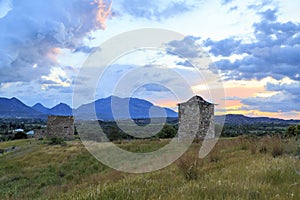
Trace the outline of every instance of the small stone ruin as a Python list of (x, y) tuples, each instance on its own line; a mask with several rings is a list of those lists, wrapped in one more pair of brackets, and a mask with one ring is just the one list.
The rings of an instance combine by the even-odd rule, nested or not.
[[(196, 137), (194, 137), (198, 139), (202, 139), (205, 137), (210, 138), (214, 138), (215, 136), (214, 117), (214, 108), (215, 104), (205, 101), (202, 97), (198, 96), (195, 96), (186, 102), (178, 104), (179, 116), (179, 126), (181, 130), (182, 131), (188, 133), (192, 131), (189, 129), (197, 130)], [(195, 116), (195, 115), (199, 115), (200, 116)]]
[(49, 139), (54, 138), (60, 138), (68, 140), (72, 140), (75, 138), (74, 133), (74, 117), (72, 116), (48, 116), (47, 125), (47, 129), (35, 130), (35, 137), (38, 138), (45, 138)]

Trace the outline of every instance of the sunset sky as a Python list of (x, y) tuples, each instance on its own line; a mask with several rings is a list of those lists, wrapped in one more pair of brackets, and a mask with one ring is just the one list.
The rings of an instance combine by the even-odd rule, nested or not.
[[(185, 58), (194, 57), (199, 53), (199, 48), (204, 49), (217, 68), (214, 72), (223, 86), (226, 96), (209, 99), (217, 103), (225, 100), (225, 107), (216, 111), (220, 114), (225, 113), (242, 114), (250, 116), (261, 116), (300, 119), (300, 11), (300, 1), (294, 0), (275, 1), (269, 0), (247, 0), (243, 1), (231, 0), (148, 0), (124, 0), (104, 1), (107, 7), (103, 9), (98, 1), (86, 0), (0, 0), (0, 96), (9, 98), (16, 97), (31, 106), (38, 102), (48, 107), (52, 107), (61, 102), (72, 105), (74, 82), (81, 68), (91, 53), (98, 49), (99, 45), (111, 38), (125, 32), (143, 28), (158, 28), (171, 30), (186, 36), (184, 40), (170, 42), (171, 46), (177, 49), (184, 49), (187, 55), (183, 59), (162, 52), (142, 51), (137, 51), (122, 57), (115, 61), (113, 68), (107, 71), (107, 76), (103, 83), (112, 86), (119, 77), (118, 72), (126, 73), (141, 66), (146, 68), (150, 65), (160, 69), (164, 66), (170, 67), (185, 77), (190, 77), (191, 88), (194, 92), (207, 98), (203, 91), (207, 89), (193, 73)], [(135, 91), (138, 97), (147, 99), (159, 105), (175, 108), (176, 104), (176, 99), (165, 87), (157, 85), (147, 85)], [(102, 98), (111, 95), (110, 90), (104, 87), (96, 96)]]

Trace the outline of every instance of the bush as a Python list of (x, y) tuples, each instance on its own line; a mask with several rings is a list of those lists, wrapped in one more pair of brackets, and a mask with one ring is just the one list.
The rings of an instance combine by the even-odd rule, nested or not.
[(55, 137), (53, 138), (51, 138), (48, 144), (51, 145), (60, 145), (65, 146), (66, 145), (66, 141), (64, 139)]
[(274, 157), (281, 156), (283, 154), (284, 150), (283, 146), (279, 144), (275, 145), (274, 145), (272, 149), (272, 156)]
[(158, 137), (162, 139), (169, 138), (174, 138), (176, 136), (177, 132), (177, 131), (173, 126), (169, 125), (164, 125), (163, 129), (158, 133)]
[(280, 156), (284, 153), (284, 149), (282, 141), (280, 137), (278, 136), (274, 137), (273, 136), (272, 145), (272, 156), (275, 157)]
[(251, 144), (250, 149), (251, 154), (256, 154), (257, 148), (258, 147), (254, 144)]
[(209, 154), (209, 158), (210, 162), (217, 162), (221, 161), (221, 157), (220, 152), (219, 152), (215, 149), (213, 149)]
[(18, 132), (14, 134), (13, 139), (13, 140), (26, 139), (27, 139), (27, 134), (23, 132)]
[(192, 180), (197, 180), (199, 177), (199, 171), (200, 169), (203, 165), (203, 160), (200, 159), (196, 156), (198, 155), (189, 154), (185, 153), (181, 158), (177, 160), (176, 164), (179, 170), (185, 178), (185, 179), (189, 181)]
[(259, 150), (260, 153), (266, 154), (267, 152), (267, 147), (264, 145), (262, 145)]
[(295, 153), (295, 156), (300, 156), (300, 146), (298, 146)]

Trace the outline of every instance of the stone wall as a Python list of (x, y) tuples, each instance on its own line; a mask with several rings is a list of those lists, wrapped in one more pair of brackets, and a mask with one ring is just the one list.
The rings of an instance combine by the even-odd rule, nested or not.
[(48, 116), (47, 126), (46, 133), (46, 138), (52, 138), (56, 137), (65, 139), (70, 140), (74, 139), (74, 117), (72, 116)]
[(203, 138), (206, 136), (210, 138), (214, 138), (215, 136), (214, 123), (214, 104), (208, 102), (203, 99), (203, 98), (199, 96), (195, 96), (188, 101), (187, 102), (178, 104), (179, 108), (179, 126), (181, 131), (185, 131), (187, 133), (191, 131), (191, 129), (196, 130), (197, 128), (196, 138)]
[(34, 132), (34, 136), (37, 140), (38, 139), (46, 138), (46, 129), (35, 129)]

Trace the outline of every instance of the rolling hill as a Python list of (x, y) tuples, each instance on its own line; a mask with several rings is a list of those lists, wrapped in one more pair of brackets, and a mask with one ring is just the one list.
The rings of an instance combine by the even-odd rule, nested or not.
[[(74, 110), (69, 106), (67, 104), (61, 103), (52, 108), (48, 108), (39, 103), (38, 103), (31, 107), (25, 104), (16, 98), (0, 98), (0, 118), (39, 118), (46, 119), (48, 115), (70, 116), (74, 113), (77, 118), (85, 120), (96, 119), (95, 114), (93, 114), (94, 110), (96, 111), (97, 120), (103, 120), (110, 121), (114, 119), (118, 120), (123, 119), (137, 119), (158, 118), (165, 117), (165, 115), (169, 118), (178, 118), (178, 113), (168, 108), (164, 108), (154, 105), (150, 102), (142, 99), (134, 98), (121, 98), (113, 96), (106, 98), (97, 100), (88, 104), (85, 104)], [(285, 120), (276, 118), (262, 117), (251, 117), (235, 114), (228, 114), (230, 115), (222, 116), (215, 116), (215, 121), (218, 125), (225, 117), (225, 124), (234, 124), (238, 125), (263, 123), (270, 124), (268, 123), (281, 124), (299, 124), (300, 120)], [(129, 113), (126, 106), (123, 105), (129, 105)]]

